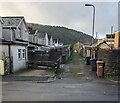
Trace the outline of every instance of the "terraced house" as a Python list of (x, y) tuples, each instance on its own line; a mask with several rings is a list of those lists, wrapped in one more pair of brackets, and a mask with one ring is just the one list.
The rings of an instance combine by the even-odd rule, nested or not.
[(27, 55), (28, 39), (28, 32), (26, 24), (24, 17), (2, 17), (3, 21), (3, 34), (2, 38), (8, 43), (3, 47), (4, 49), (4, 55), (7, 61), (7, 67), (5, 68), (7, 72), (8, 73), (12, 73), (19, 70), (26, 68)]
[(29, 27), (26, 22), (24, 17), (19, 16), (15, 17), (11, 16), (9, 17), (1, 17), (0, 20), (0, 51), (0, 60), (3, 60), (5, 66), (3, 66), (2, 71), (4, 71), (3, 75), (4, 74), (10, 74), (15, 72), (26, 68), (27, 66), (29, 51), (34, 50), (48, 50), (55, 47), (59, 46), (63, 46), (58, 43), (58, 39), (56, 45), (55, 44), (53, 40), (52, 36), (49, 35), (45, 32), (40, 32)]
[[(48, 36), (48, 35), (49, 34), (40, 32), (37, 30), (33, 30), (32, 28), (28, 27), (29, 35), (29, 47), (28, 45), (29, 50), (34, 49), (39, 50), (43, 48), (41, 47), (46, 47), (50, 46), (49, 43), (50, 42)], [(51, 44), (53, 44), (52, 42)]]

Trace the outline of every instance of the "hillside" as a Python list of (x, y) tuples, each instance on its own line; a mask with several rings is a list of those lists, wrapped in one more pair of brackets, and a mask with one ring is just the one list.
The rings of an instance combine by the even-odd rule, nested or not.
[(49, 37), (50, 35), (54, 38), (53, 39), (57, 40), (57, 39), (65, 44), (69, 43), (73, 44), (79, 41), (86, 44), (87, 42), (87, 44), (91, 43), (91, 39), (92, 37), (82, 32), (81, 32), (71, 29), (65, 27), (55, 26), (41, 25), (39, 24), (27, 23), (28, 28), (29, 27), (33, 27), (31, 28), (36, 29), (40, 31), (40, 32), (44, 32), (48, 33)]

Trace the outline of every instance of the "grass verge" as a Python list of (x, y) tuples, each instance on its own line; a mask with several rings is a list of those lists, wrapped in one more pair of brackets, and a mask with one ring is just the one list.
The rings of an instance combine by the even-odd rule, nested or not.
[(78, 68), (71, 68), (70, 71), (72, 75), (73, 78), (77, 78), (80, 77), (77, 73), (81, 72), (80, 71), (80, 69)]
[(78, 59), (80, 59), (80, 55), (77, 53), (73, 53), (66, 63), (66, 64), (70, 64), (70, 63), (74, 64), (78, 63)]

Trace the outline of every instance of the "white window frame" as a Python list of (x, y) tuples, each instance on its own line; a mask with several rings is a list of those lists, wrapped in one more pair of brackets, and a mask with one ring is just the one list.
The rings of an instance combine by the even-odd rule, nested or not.
[(18, 49), (18, 60), (21, 60), (21, 49)]
[(25, 49), (22, 49), (22, 59), (25, 59)]

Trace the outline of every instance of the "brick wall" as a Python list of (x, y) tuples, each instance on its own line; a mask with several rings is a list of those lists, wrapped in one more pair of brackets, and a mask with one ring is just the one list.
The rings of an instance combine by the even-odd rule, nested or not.
[(116, 72), (120, 73), (120, 50), (107, 50), (99, 49), (98, 52), (98, 56), (97, 54), (98, 59), (102, 59), (105, 63), (105, 74), (115, 72), (113, 71), (118, 71)]

